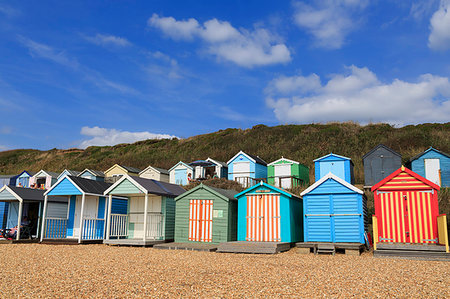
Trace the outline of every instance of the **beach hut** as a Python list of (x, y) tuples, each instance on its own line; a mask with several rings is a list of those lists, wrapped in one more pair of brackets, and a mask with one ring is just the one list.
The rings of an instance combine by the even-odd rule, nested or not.
[(245, 153), (241, 151), (232, 158), (227, 162), (228, 168), (228, 179), (236, 181), (241, 184), (244, 188), (250, 187), (256, 184), (260, 181), (267, 181), (267, 163), (259, 157)]
[(97, 181), (105, 181), (105, 176), (104, 172), (95, 170), (87, 169), (84, 170), (78, 174), (78, 177), (89, 179)]
[(18, 175), (16, 181), (16, 186), (19, 187), (29, 188), (30, 186), (30, 178), (36, 174), (35, 172), (25, 171), (24, 171)]
[(57, 178), (57, 182), (58, 181), (62, 178), (68, 175), (71, 176), (77, 176), (81, 173), (80, 172), (72, 170), (65, 169), (63, 172), (61, 172)]
[[(175, 214), (175, 203), (174, 198), (186, 191), (181, 186), (149, 179), (124, 175), (115, 183), (104, 192), (110, 203), (112, 201), (112, 196), (126, 196), (128, 199), (128, 209), (127, 213), (114, 213), (108, 208), (107, 217), (108, 218), (105, 244), (148, 246), (172, 240), (174, 239)], [(109, 203), (108, 207), (112, 207)]]
[(120, 177), (124, 175), (135, 176), (139, 176), (139, 173), (143, 170), (136, 168), (122, 165), (116, 164), (114, 165), (104, 172), (105, 176), (105, 181), (112, 183), (116, 182)]
[(175, 198), (176, 203), (175, 224), (175, 242), (185, 243), (188, 242), (201, 242), (217, 244), (222, 242), (235, 241), (237, 237), (237, 202), (234, 197), (238, 192), (233, 190), (229, 190), (211, 187), (201, 184), (200, 185), (182, 194)]
[(194, 179), (194, 168), (191, 166), (181, 161), (180, 161), (171, 168), (169, 170), (170, 183), (172, 184), (183, 185), (188, 185), (190, 181)]
[[(28, 238), (39, 238), (39, 227), (42, 214), (44, 199), (44, 190), (25, 188), (13, 186), (3, 186), (0, 190), (0, 202), (9, 202), (6, 228), (12, 228), (18, 225), (18, 232), (15, 240), (19, 240), (21, 236), (20, 230), (21, 228), (23, 233), (27, 230)], [(48, 197), (48, 215), (55, 217), (61, 217), (67, 213), (67, 202), (65, 198), (56, 197)], [(28, 223), (24, 225), (25, 216)], [(21, 225), (25, 226), (22, 228), (19, 226)]]
[[(75, 176), (66, 176), (61, 179), (45, 192), (44, 196), (62, 196), (67, 198), (68, 204), (65, 214), (58, 218), (47, 214), (47, 200), (44, 204), (43, 223), (41, 237), (41, 241), (50, 241), (54, 242), (57, 240), (71, 243), (102, 242), (105, 236), (107, 203), (106, 198), (103, 194), (112, 184), (93, 180)], [(127, 212), (127, 199), (123, 197), (113, 197), (111, 209), (113, 213), (124, 214)]]
[(438, 200), (438, 192), (440, 187), (432, 182), (403, 166), (371, 188), (374, 193), (375, 213), (373, 217), (373, 231), (374, 243), (385, 244), (383, 243), (398, 244), (426, 244), (428, 245), (445, 243), (444, 236), (447, 236), (445, 215), (439, 215)]
[(362, 190), (355, 187), (333, 173), (328, 173), (301, 193), (303, 201), (304, 242), (321, 242), (344, 243), (365, 243), (365, 234), (367, 230), (367, 200)]
[(152, 166), (149, 166), (143, 170), (139, 173), (139, 177), (150, 179), (153, 179), (159, 181), (165, 182), (169, 182), (169, 172), (168, 170)]
[(301, 198), (280, 188), (275, 187), (261, 181), (260, 183), (243, 191), (235, 196), (238, 201), (238, 241), (265, 242), (298, 242), (303, 240), (303, 222), (302, 218), (303, 204)]
[(42, 170), (40, 170), (40, 171), (31, 177), (29, 181), (30, 187), (30, 188), (41, 189), (48, 189), (56, 182), (59, 175), (59, 174), (53, 172), (49, 172)]
[(442, 187), (450, 187), (450, 155), (447, 154), (432, 147), (410, 159), (411, 170), (424, 177), (430, 181)]
[(227, 178), (228, 172), (228, 168), (226, 163), (214, 160), (208, 157), (207, 160), (199, 160), (189, 163), (189, 167), (190, 166), (194, 168), (194, 179), (199, 180), (213, 178)]
[(295, 161), (282, 157), (282, 158), (268, 164), (267, 170), (268, 174), (268, 183), (277, 187), (281, 187), (285, 189), (290, 189), (297, 186), (309, 184), (309, 171), (308, 167)]
[(351, 159), (346, 157), (331, 153), (329, 154), (314, 160), (315, 168), (315, 181), (319, 180), (324, 176), (331, 172), (340, 178), (351, 184), (354, 184), (354, 173), (353, 169), (354, 167), (353, 163)]
[(388, 147), (382, 144), (379, 144), (367, 153), (362, 157), (364, 167), (365, 187), (369, 188), (377, 183), (389, 175), (396, 170), (401, 167), (402, 163), (402, 158), (400, 154)]

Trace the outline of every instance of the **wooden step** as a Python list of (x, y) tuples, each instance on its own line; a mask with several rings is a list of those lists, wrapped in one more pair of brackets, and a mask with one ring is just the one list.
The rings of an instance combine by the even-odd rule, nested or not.
[(441, 260), (450, 261), (450, 254), (443, 252), (424, 251), (406, 250), (374, 250), (374, 257), (396, 257), (413, 259), (432, 260)]
[(315, 252), (317, 254), (323, 253), (326, 254), (330, 254), (335, 255), (335, 251), (336, 252), (334, 244), (330, 243), (321, 243), (317, 245), (317, 248)]
[(416, 251), (437, 252), (444, 252), (446, 251), (446, 247), (442, 245), (430, 244), (413, 244), (391, 243), (385, 243), (381, 242), (383, 243), (377, 243), (377, 251), (387, 250), (408, 251)]
[(218, 245), (217, 252), (230, 253), (248, 253), (273, 254), (282, 252), (287, 251), (291, 248), (291, 243), (283, 242), (261, 242), (239, 241), (231, 242), (222, 243)]

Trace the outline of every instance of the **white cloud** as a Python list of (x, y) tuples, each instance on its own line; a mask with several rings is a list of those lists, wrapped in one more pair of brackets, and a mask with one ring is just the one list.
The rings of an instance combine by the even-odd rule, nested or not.
[(175, 40), (194, 40), (196, 37), (206, 43), (208, 52), (220, 59), (232, 62), (240, 66), (249, 67), (268, 65), (272, 64), (285, 63), (291, 60), (290, 52), (286, 45), (280, 42), (279, 38), (262, 28), (256, 28), (252, 31), (234, 28), (229, 22), (212, 19), (205, 22), (201, 25), (198, 21), (192, 18), (191, 19), (178, 21), (172, 17), (161, 17), (154, 13), (148, 21), (149, 26), (159, 29), (167, 36)]
[(436, 0), (415, 0), (411, 5), (410, 12), (410, 16), (414, 18), (415, 20), (419, 21), (430, 14), (431, 14), (432, 11), (436, 3)]
[(79, 145), (80, 148), (86, 148), (90, 146), (101, 146), (114, 145), (124, 143), (133, 143), (137, 141), (145, 140), (150, 139), (164, 139), (179, 138), (173, 135), (163, 134), (157, 134), (149, 132), (137, 132), (119, 131), (121, 130), (102, 128), (97, 126), (91, 127), (86, 126), (81, 128), (80, 134), (86, 136), (90, 137), (89, 139), (82, 141)]
[(438, 10), (432, 15), (430, 22), (430, 33), (429, 38), (428, 45), (431, 49), (438, 50), (446, 50), (450, 49), (450, 0), (441, 0)]
[(126, 47), (131, 45), (131, 43), (125, 38), (115, 36), (111, 35), (96, 34), (95, 36), (85, 36), (86, 40), (87, 40), (95, 44), (102, 46), (111, 46)]
[(299, 2), (294, 4), (296, 11), (294, 15), (294, 20), (297, 25), (305, 30), (313, 36), (315, 45), (322, 48), (335, 49), (341, 48), (345, 41), (346, 36), (352, 31), (356, 29), (359, 22), (355, 16), (360, 12), (366, 8), (370, 1), (367, 0), (315, 0), (313, 5), (307, 4), (303, 2)]
[[(338, 74), (332, 75), (330, 80), (324, 84), (317, 85), (319, 78), (314, 74), (307, 77), (298, 76), (290, 78), (286, 77), (274, 79), (266, 90), (267, 94), (266, 103), (274, 112), (278, 120), (282, 123), (302, 123), (340, 121), (354, 121), (362, 123), (377, 122), (385, 122), (398, 125), (413, 124), (428, 122), (449, 122), (450, 108), (450, 83), (448, 78), (426, 74), (421, 76), (414, 82), (408, 82), (397, 79), (390, 83), (382, 83), (370, 69), (350, 66), (346, 75)], [(304, 82), (314, 81), (314, 88), (304, 90)], [(279, 80), (291, 83), (286, 85), (276, 85)]]

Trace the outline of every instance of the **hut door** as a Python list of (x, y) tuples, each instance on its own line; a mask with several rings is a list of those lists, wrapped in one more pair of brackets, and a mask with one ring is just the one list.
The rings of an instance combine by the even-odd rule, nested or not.
[(264, 194), (259, 195), (247, 195), (247, 241), (281, 242), (280, 214), (280, 195)]
[(440, 170), (440, 160), (438, 159), (424, 159), (425, 169), (425, 177), (432, 182), (440, 186), (441, 185)]
[(287, 189), (291, 188), (291, 165), (289, 164), (281, 164), (279, 165), (275, 165), (274, 173), (275, 177), (275, 186)]
[(428, 191), (414, 191), (410, 192), (403, 192), (403, 197), (406, 204), (406, 208), (405, 227), (408, 229), (406, 233), (406, 242), (411, 243), (437, 243), (438, 240), (437, 233), (436, 221), (433, 221), (432, 203), (432, 193)]
[(213, 200), (190, 200), (189, 219), (189, 234), (188, 239), (189, 241), (206, 242), (212, 242), (212, 226), (213, 204)]

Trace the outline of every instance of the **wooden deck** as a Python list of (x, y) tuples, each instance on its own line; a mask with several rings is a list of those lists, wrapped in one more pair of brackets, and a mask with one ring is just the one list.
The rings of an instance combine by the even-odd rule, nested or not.
[(103, 243), (108, 245), (127, 246), (134, 246), (151, 247), (157, 244), (162, 244), (168, 242), (165, 240), (148, 240), (144, 241), (141, 239), (112, 239), (108, 240), (103, 240)]
[(70, 245), (89, 244), (102, 244), (103, 242), (103, 240), (102, 239), (98, 240), (82, 240), (81, 243), (78, 243), (78, 238), (65, 238), (61, 239), (43, 239), (43, 241), (39, 243), (42, 243), (40, 244), (55, 245)]
[(195, 242), (181, 243), (171, 242), (173, 243), (166, 243), (154, 245), (153, 248), (158, 249), (166, 249), (179, 250), (200, 251), (204, 251), (213, 252), (217, 250), (218, 245), (216, 244)]
[(38, 243), (39, 240), (37, 239), (28, 239), (14, 240), (9, 240), (1, 238), (0, 239), (0, 244), (15, 244), (32, 243)]
[(450, 261), (450, 253), (446, 253), (445, 246), (432, 244), (412, 244), (390, 243), (377, 243), (377, 250), (374, 251), (374, 257), (381, 258), (401, 258), (406, 259), (429, 260), (446, 261)]
[(291, 248), (291, 243), (285, 242), (261, 242), (239, 241), (230, 242), (222, 243), (218, 245), (217, 252), (230, 253), (242, 253), (263, 254), (274, 254), (282, 252), (287, 251)]
[(329, 248), (333, 247), (333, 254), (338, 250), (343, 250), (346, 255), (360, 255), (363, 250), (365, 250), (365, 245), (360, 243), (340, 243), (318, 242), (299, 242), (294, 245), (298, 248), (297, 252), (303, 254), (308, 254), (312, 252), (316, 254), (321, 252), (321, 248)]

